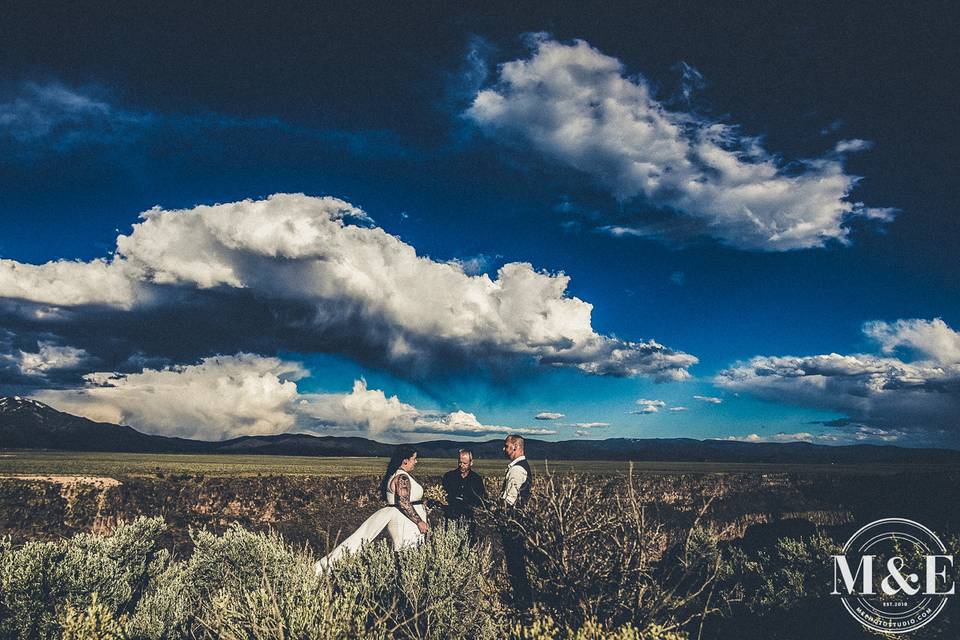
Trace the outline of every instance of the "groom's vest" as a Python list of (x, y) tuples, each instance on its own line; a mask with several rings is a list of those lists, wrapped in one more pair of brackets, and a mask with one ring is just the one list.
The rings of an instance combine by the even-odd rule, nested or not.
[(523, 507), (530, 497), (532, 482), (532, 470), (526, 459), (517, 462), (515, 466), (519, 466), (525, 470), (527, 475), (525, 480), (521, 485), (519, 490), (518, 500), (514, 507)]

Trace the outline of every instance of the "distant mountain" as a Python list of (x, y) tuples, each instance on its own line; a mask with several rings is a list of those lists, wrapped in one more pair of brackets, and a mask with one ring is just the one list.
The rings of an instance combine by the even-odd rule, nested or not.
[(17, 396), (0, 397), (0, 448), (22, 448), (90, 451), (147, 452), (209, 452), (213, 447), (213, 443), (176, 438), (146, 435), (126, 426), (96, 422), (56, 410), (46, 404), (30, 399)]
[[(245, 436), (218, 442), (210, 442), (143, 434), (127, 426), (97, 422), (58, 411), (35, 400), (15, 396), (0, 398), (0, 448), (17, 448), (91, 451), (297, 455), (316, 456), (389, 456), (394, 446), (363, 438), (285, 434), (267, 436)], [(749, 443), (719, 440), (671, 439), (635, 439), (615, 438), (603, 440), (569, 440), (556, 442), (527, 439), (527, 456), (533, 459), (740, 462), (805, 463), (960, 463), (960, 451), (944, 449), (923, 449), (870, 445), (830, 446), (805, 443)], [(469, 447), (478, 458), (499, 458), (502, 454), (502, 439), (481, 442), (438, 440), (416, 443), (415, 447), (422, 457), (454, 458), (460, 448)]]
[[(826, 446), (801, 442), (785, 443), (750, 443), (720, 440), (698, 440), (686, 438), (664, 439), (636, 439), (616, 438), (601, 440), (570, 440), (554, 442), (526, 438), (526, 455), (532, 459), (569, 460), (701, 461), (712, 462), (827, 463), (960, 463), (960, 451), (944, 449), (920, 449), (881, 445)], [(251, 436), (219, 443), (215, 451), (226, 453), (258, 453), (278, 455), (359, 456), (389, 456), (394, 446), (360, 438), (284, 434), (273, 436)], [(469, 447), (477, 458), (501, 458), (503, 439), (481, 442), (469, 442), (446, 440), (419, 442), (414, 445), (421, 457), (440, 458), (454, 458), (460, 448)]]

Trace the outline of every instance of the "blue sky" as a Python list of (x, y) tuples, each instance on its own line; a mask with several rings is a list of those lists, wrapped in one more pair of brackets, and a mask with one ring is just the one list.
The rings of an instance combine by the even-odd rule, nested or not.
[(960, 402), (960, 313), (956, 95), (942, 72), (956, 56), (954, 8), (748, 7), (735, 11), (683, 3), (622, 7), (605, 2), (593, 8), (483, 11), (450, 8), (280, 9), (261, 6), (229, 14), (158, 6), (136, 13), (15, 6), (0, 30), (0, 220), (0, 392), (34, 396), (61, 409), (158, 433), (207, 438), (289, 431), (365, 435), (387, 441), (448, 437), (496, 437), (513, 430), (545, 438), (680, 437), (958, 447)]

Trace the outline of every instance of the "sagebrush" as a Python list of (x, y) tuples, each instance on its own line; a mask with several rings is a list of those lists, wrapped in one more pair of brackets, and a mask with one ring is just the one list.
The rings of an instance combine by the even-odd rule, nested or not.
[[(725, 476), (699, 476), (686, 479), (624, 476), (608, 478), (545, 474), (537, 479), (532, 500), (521, 514), (490, 510), (479, 513), (479, 541), (471, 542), (462, 526), (445, 527), (435, 517), (424, 545), (396, 553), (383, 540), (369, 544), (322, 576), (314, 575), (315, 554), (325, 552), (349, 523), (326, 519), (329, 533), (293, 544), (272, 529), (256, 531), (237, 522), (215, 530), (189, 529), (189, 545), (169, 544), (185, 535), (178, 520), (171, 525), (156, 517), (118, 524), (110, 535), (81, 534), (45, 542), (33, 541), (15, 545), (10, 538), (0, 539), (0, 639), (119, 638), (151, 640), (189, 638), (257, 639), (262, 638), (469, 638), (670, 640), (764, 638), (868, 638), (830, 595), (831, 562), (838, 543), (808, 520), (791, 535), (743, 536), (744, 520), (732, 518), (743, 490)], [(535, 609), (527, 618), (512, 609), (497, 531), (505, 526), (521, 530), (526, 541)], [(956, 637), (949, 609), (917, 634), (917, 638)], [(330, 498), (357, 519), (376, 506), (365, 492), (350, 488), (367, 501), (359, 507), (352, 494)], [(955, 553), (960, 539), (947, 535), (949, 551)], [(770, 485), (770, 492), (790, 491), (790, 486)], [(762, 522), (771, 534), (787, 530)]]

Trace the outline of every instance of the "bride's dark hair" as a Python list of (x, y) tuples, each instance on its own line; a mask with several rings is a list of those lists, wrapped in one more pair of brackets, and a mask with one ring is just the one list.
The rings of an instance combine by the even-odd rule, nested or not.
[(389, 462), (385, 473), (380, 484), (380, 493), (385, 501), (389, 481), (391, 477), (400, 467), (403, 462), (413, 456), (417, 453), (415, 449), (408, 445), (399, 445), (394, 450)]

